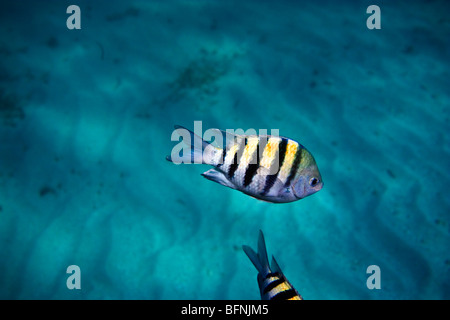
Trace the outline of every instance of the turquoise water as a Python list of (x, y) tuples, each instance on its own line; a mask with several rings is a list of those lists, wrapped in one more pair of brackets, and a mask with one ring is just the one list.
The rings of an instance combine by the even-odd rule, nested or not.
[[(74, 1), (8, 1), (0, 5), (0, 299), (260, 299), (255, 269), (240, 247), (245, 243), (255, 249), (260, 228), (264, 232), (269, 254), (274, 255), (289, 280), (305, 299), (450, 299), (450, 90), (450, 26), (448, 1), (303, 1)], [(200, 177), (209, 167), (205, 165), (175, 165), (164, 160), (176, 143), (170, 140), (175, 123), (192, 129), (195, 121), (202, 121), (203, 129), (274, 129), (306, 146), (317, 160), (325, 185), (321, 191), (303, 200), (286, 204), (265, 203)], [(381, 30), (370, 30), (366, 27), (367, 7), (376, 3), (381, 9)], [(66, 8), (73, 3), (81, 8), (81, 30), (68, 30)], [(68, 290), (66, 268), (72, 264), (81, 267), (81, 289)], [(371, 265), (380, 266), (381, 289), (368, 290), (366, 268)]]

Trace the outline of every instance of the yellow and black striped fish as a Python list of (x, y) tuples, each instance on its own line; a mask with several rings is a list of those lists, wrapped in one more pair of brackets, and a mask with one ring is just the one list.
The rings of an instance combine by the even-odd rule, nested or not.
[(238, 190), (255, 198), (274, 203), (284, 203), (299, 200), (320, 190), (323, 186), (322, 179), (315, 161), (310, 152), (299, 143), (288, 138), (270, 135), (237, 135), (215, 129), (229, 141), (225, 148), (215, 147), (191, 131), (180, 126), (174, 126), (182, 134), (187, 135), (191, 145), (190, 153), (184, 154), (176, 160), (173, 154), (166, 159), (175, 163), (192, 162), (208, 164), (215, 167), (201, 174), (206, 178), (231, 188)]
[(264, 238), (262, 231), (260, 230), (258, 242), (258, 254), (248, 246), (243, 245), (243, 249), (258, 271), (259, 272), (257, 278), (262, 300), (303, 300), (302, 296), (297, 292), (295, 288), (291, 285), (282, 272), (274, 257), (272, 255), (272, 262), (270, 267), (269, 263)]

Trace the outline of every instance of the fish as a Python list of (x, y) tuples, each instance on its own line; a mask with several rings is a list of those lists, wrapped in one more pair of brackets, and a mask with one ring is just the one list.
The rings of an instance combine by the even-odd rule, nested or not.
[(260, 291), (261, 300), (303, 300), (303, 298), (286, 278), (280, 268), (274, 257), (272, 255), (272, 261), (270, 266), (269, 264), (263, 232), (260, 229), (259, 233), (258, 244), (258, 254), (248, 246), (244, 245), (242, 247), (246, 254), (258, 271), (257, 279)]
[[(201, 175), (209, 180), (216, 182), (222, 185), (242, 192), (256, 199), (272, 203), (286, 203), (296, 201), (313, 194), (322, 189), (323, 185), (322, 178), (315, 160), (311, 153), (301, 144), (289, 138), (273, 135), (241, 135), (227, 132), (217, 129), (213, 129), (228, 142), (224, 148), (218, 147), (206, 141), (193, 132), (177, 124), (174, 128), (190, 142), (190, 152), (183, 152), (182, 156), (173, 155), (165, 157), (169, 161), (179, 163), (200, 163), (210, 165), (214, 167)], [(174, 156), (180, 158), (175, 161)]]

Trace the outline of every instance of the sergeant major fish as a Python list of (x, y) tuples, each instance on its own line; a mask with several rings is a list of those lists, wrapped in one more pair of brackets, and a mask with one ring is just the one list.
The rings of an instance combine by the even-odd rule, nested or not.
[[(215, 129), (230, 141), (225, 148), (217, 148), (191, 131), (181, 126), (174, 126), (178, 131), (190, 134), (191, 154), (184, 154), (179, 159), (182, 163), (201, 158), (200, 163), (211, 165), (215, 167), (201, 174), (206, 178), (261, 200), (274, 203), (284, 203), (299, 200), (320, 190), (323, 186), (322, 179), (315, 161), (311, 153), (303, 146), (297, 142), (288, 138), (271, 135), (237, 135)], [(167, 161), (178, 162), (171, 156), (167, 156)]]
[(260, 229), (258, 243), (258, 254), (248, 246), (244, 245), (242, 246), (244, 251), (258, 271), (257, 279), (260, 291), (261, 299), (264, 300), (303, 300), (303, 298), (289, 282), (284, 275), (274, 257), (272, 255), (272, 260), (271, 267), (269, 264), (264, 237), (262, 232)]

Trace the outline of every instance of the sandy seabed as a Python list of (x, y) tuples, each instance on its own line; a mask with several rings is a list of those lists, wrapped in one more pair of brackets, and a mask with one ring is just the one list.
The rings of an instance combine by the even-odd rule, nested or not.
[[(366, 25), (368, 1), (273, 2), (269, 1), (122, 1), (76, 1), (81, 9), (81, 30), (67, 30), (66, 2), (42, 1), (27, 5), (11, 0), (0, 5), (0, 299), (259, 299), (256, 271), (240, 247), (245, 244), (255, 248), (260, 228), (264, 232), (269, 253), (274, 255), (288, 278), (305, 299), (450, 299), (450, 95), (450, 25), (448, 1), (381, 2), (381, 30), (368, 30)], [(299, 141), (314, 154), (326, 186), (318, 193), (292, 204), (274, 204), (262, 202), (205, 179), (199, 175), (210, 168), (205, 165), (175, 165), (164, 160), (176, 143), (169, 140), (175, 123), (191, 129), (196, 120), (202, 121), (204, 128), (280, 129), (280, 134)], [(81, 290), (67, 290), (67, 266), (78, 265), (81, 271)], [(376, 264), (381, 270), (381, 290), (368, 290), (366, 268)]]

